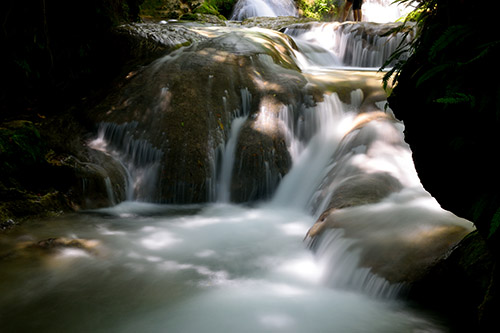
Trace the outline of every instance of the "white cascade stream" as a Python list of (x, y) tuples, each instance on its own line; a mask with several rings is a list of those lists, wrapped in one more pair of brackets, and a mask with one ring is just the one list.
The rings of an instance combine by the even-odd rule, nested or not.
[[(127, 182), (126, 199), (150, 202), (155, 201), (155, 189), (157, 184), (159, 167), (163, 152), (155, 148), (148, 141), (135, 139), (132, 133), (137, 126), (137, 122), (132, 122), (119, 125), (112, 123), (101, 123), (98, 130), (98, 134), (96, 138), (88, 143), (89, 147), (109, 154), (122, 164), (127, 172)], [(109, 194), (112, 198), (112, 192), (108, 183), (107, 186)]]
[(247, 119), (247, 116), (243, 116), (233, 119), (231, 125), (231, 130), (230, 134), (229, 139), (225, 147), (222, 159), (221, 176), (220, 183), (218, 191), (218, 196), (217, 201), (222, 202), (230, 202), (230, 189), (233, 172), (234, 162), (234, 157), (236, 150), (236, 146), (239, 133), (242, 127)]
[(316, 68), (350, 68), (378, 70), (404, 40), (404, 35), (400, 33), (394, 35), (384, 36), (389, 27), (395, 28), (397, 24), (388, 24), (358, 23), (354, 24), (350, 22), (344, 23), (314, 23), (293, 26), (286, 29), (284, 33), (293, 36), (305, 58), (303, 66), (309, 70)]

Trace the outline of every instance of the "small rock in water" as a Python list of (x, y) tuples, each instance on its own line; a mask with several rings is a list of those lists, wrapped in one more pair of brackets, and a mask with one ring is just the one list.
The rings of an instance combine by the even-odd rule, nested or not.
[(59, 238), (50, 238), (46, 239), (36, 242), (26, 242), (21, 244), (20, 249), (31, 249), (42, 250), (48, 253), (64, 249), (79, 249), (84, 251), (90, 254), (96, 254), (97, 250), (95, 249), (100, 245), (99, 241), (95, 240), (68, 238), (61, 237)]
[(11, 228), (15, 225), (17, 224), (14, 220), (10, 219), (9, 219), (1, 223), (0, 224), (0, 230), (6, 230)]

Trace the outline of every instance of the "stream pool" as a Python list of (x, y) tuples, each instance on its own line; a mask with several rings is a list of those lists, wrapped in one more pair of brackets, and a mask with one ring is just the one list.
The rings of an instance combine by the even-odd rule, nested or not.
[[(436, 319), (417, 310), (400, 300), (371, 298), (358, 292), (330, 287), (325, 278), (325, 269), (302, 240), (313, 221), (312, 217), (300, 211), (268, 205), (249, 207), (225, 204), (178, 206), (126, 202), (111, 208), (84, 212), (37, 223), (27, 229), (19, 228), (7, 239), (1, 239), (3, 247), (16, 245), (15, 260), (2, 260), (0, 274), (0, 324), (3, 332), (251, 332), (446, 332), (445, 327)], [(87, 240), (80, 246), (60, 246), (44, 252), (31, 244), (50, 237)]]

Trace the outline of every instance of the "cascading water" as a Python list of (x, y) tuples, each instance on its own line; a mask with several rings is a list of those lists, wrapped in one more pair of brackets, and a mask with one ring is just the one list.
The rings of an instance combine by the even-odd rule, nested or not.
[(155, 196), (158, 178), (158, 173), (161, 160), (163, 153), (144, 140), (136, 140), (130, 132), (137, 127), (137, 122), (133, 122), (120, 125), (109, 123), (101, 123), (99, 129), (97, 138), (89, 143), (90, 147), (104, 152), (109, 154), (122, 163), (128, 171), (126, 196), (127, 200), (136, 200), (150, 202), (158, 201)]
[[(418, 311), (396, 298), (404, 288), (404, 281), (449, 248), (442, 240), (449, 236), (451, 243), (472, 228), (470, 223), (442, 210), (437, 202), (422, 188), (412, 162), (410, 149), (404, 141), (403, 126), (383, 105), (378, 85), (381, 76), (375, 73), (319, 68), (317, 61), (312, 72), (310, 58), (300, 70), (308, 81), (303, 90), (314, 92), (325, 86), (333, 88), (308, 105), (288, 105), (278, 98), (285, 86), (272, 81), (262, 70), (252, 68), (249, 75), (258, 88), (253, 95), (244, 87), (237, 87), (238, 109), (228, 108), (230, 92), (216, 98), (228, 114), (205, 119), (215, 123), (213, 137), (224, 137), (209, 149), (210, 161), (211, 203), (184, 205), (163, 205), (144, 202), (156, 200), (149, 188), (162, 183), (158, 167), (166, 153), (134, 135), (139, 127), (135, 122), (121, 124), (101, 123), (97, 138), (89, 144), (117, 158), (129, 172), (129, 200), (113, 207), (79, 213), (16, 229), (0, 246), (16, 248), (13, 260), (2, 261), (1, 277), (0, 324), (4, 332), (35, 331), (110, 332), (386, 332), (447, 332), (445, 324)], [(292, 163), (291, 169), (281, 180), (272, 199), (249, 206), (231, 204), (232, 179), (241, 177), (241, 169), (257, 166), (236, 161), (238, 154), (251, 149), (240, 143), (248, 133), (259, 139), (285, 144)], [(233, 37), (224, 40), (222, 51), (211, 48), (194, 51), (222, 61), (231, 57), (227, 47)], [(286, 48), (270, 33), (260, 40), (267, 47)], [(249, 57), (252, 64), (274, 62), (273, 58), (262, 52)], [(159, 101), (166, 103), (172, 98), (161, 85)], [(271, 160), (256, 160), (260, 171), (268, 169)], [(47, 254), (33, 257), (33, 253), (47, 248), (47, 244), (54, 244)], [(304, 59), (308, 56), (290, 50), (285, 56)], [(293, 67), (287, 61), (281, 75), (289, 75)], [(237, 57), (238, 73), (242, 75), (244, 60)], [(274, 157), (278, 146), (274, 144), (265, 157)], [(350, 84), (368, 80), (363, 86), (352, 89)], [(234, 77), (220, 75), (217, 79), (235, 81)], [(185, 130), (188, 119), (175, 124)], [(243, 44), (235, 54), (250, 48), (249, 44)], [(270, 176), (261, 178), (271, 183), (278, 182)], [(251, 40), (258, 38), (254, 31), (248, 31)], [(180, 53), (163, 61), (182, 58)], [(202, 161), (193, 160), (196, 167), (202, 167)], [(217, 72), (207, 81), (212, 83)]]
[(241, 128), (246, 120), (246, 116), (235, 118), (232, 122), (231, 127), (231, 131), (229, 139), (224, 150), (222, 161), (220, 187), (218, 191), (218, 201), (225, 202), (230, 202), (230, 186), (232, 178), (233, 173), (234, 159), (235, 152), (237, 139)]
[(299, 152), (293, 167), (280, 186), (274, 200), (275, 204), (289, 205), (307, 210), (309, 201), (326, 175), (327, 165), (329, 162), (342, 138), (345, 128), (352, 120), (352, 115), (343, 112), (344, 108), (336, 95), (326, 96), (325, 102), (319, 104), (316, 108), (308, 110), (301, 120), (301, 124), (305, 127), (302, 131), (305, 135), (297, 135), (293, 140), (303, 141), (307, 136), (311, 136), (306, 144), (302, 144), (302, 151)]
[(353, 23), (352, 22), (342, 23), (335, 22), (333, 23), (312, 23), (293, 26), (285, 29), (285, 33), (295, 38), (299, 47), (308, 61), (310, 67), (337, 67), (380, 68), (394, 51), (400, 46), (402, 42), (409, 41), (410, 36), (405, 37), (403, 33), (385, 35), (388, 32), (400, 24), (393, 24)]
[(231, 19), (241, 21), (247, 18), (254, 17), (266, 17), (289, 16), (297, 16), (298, 14), (294, 0), (238, 0), (234, 8)]
[[(251, 95), (247, 89), (242, 89), (241, 92), (242, 107), (235, 112), (231, 125), (231, 129), (227, 143), (222, 145), (221, 150), (222, 160), (219, 164), (219, 170), (217, 178), (218, 180), (218, 185), (216, 188), (217, 194), (216, 192), (217, 201), (226, 203), (230, 202), (231, 196), (231, 185), (235, 160), (236, 148), (237, 141), (242, 127), (248, 118), (250, 111)], [(213, 169), (217, 170), (218, 166), (216, 164)]]

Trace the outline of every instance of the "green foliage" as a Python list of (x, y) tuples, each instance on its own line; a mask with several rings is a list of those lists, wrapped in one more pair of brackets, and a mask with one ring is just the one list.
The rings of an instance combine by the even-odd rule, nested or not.
[(214, 8), (219, 14), (226, 18), (230, 17), (233, 10), (235, 4), (236, 4), (237, 0), (206, 0), (205, 3), (210, 6)]
[(218, 10), (214, 5), (210, 4), (207, 2), (203, 2), (200, 6), (195, 9), (195, 13), (206, 14), (217, 15), (215, 16), (220, 15), (219, 11)]
[(428, 14), (432, 12), (436, 9), (437, 5), (437, 0), (394, 0), (392, 4), (405, 5), (410, 5), (414, 6), (417, 1), (418, 3), (415, 9), (409, 13), (404, 17), (401, 18), (397, 21), (410, 22), (423, 22)]
[(435, 100), (437, 103), (449, 105), (456, 104), (464, 104), (468, 105), (471, 109), (475, 107), (476, 103), (476, 99), (473, 95), (454, 91), (450, 93), (450, 94), (440, 98), (438, 98)]
[(491, 222), (489, 231), (488, 238), (492, 238), (497, 232), (500, 226), (500, 208), (499, 208), (494, 215)]
[(197, 16), (191, 14), (206, 14), (215, 15), (222, 19), (229, 17), (237, 0), (206, 0), (202, 2), (188, 0), (181, 3), (188, 5), (182, 9), (180, 7), (181, 1), (176, 2), (165, 0), (145, 0), (141, 7), (141, 15), (159, 18), (179, 18), (181, 15), (183, 19), (191, 17), (191, 18), (196, 20)]
[(4, 127), (0, 127), (0, 169), (3, 176), (6, 176), (34, 166), (44, 162), (44, 146), (41, 142), (39, 132), (31, 122), (27, 121), (16, 121), (5, 124)]
[[(436, 18), (437, 5), (445, 1), (431, 0), (421, 0), (414, 12), (407, 17), (405, 23), (415, 19), (416, 23), (417, 34), (411, 43), (402, 43), (393, 54), (382, 68), (386, 67), (390, 63), (397, 63), (384, 76), (384, 85), (386, 89), (390, 80), (394, 86), (398, 81), (400, 73), (405, 67), (407, 61), (401, 56), (408, 53), (417, 54), (421, 57), (425, 54), (426, 61), (419, 64), (417, 68), (413, 68), (413, 77), (416, 81), (416, 88), (437, 84), (438, 88), (432, 91), (440, 95), (429, 96), (432, 102), (448, 105), (464, 104), (474, 109), (477, 99), (474, 95), (473, 88), (462, 80), (457, 81), (454, 77), (458, 72), (467, 75), (475, 72), (497, 52), (500, 45), (500, 41), (493, 41), (477, 45), (476, 38), (478, 32), (477, 28), (467, 23), (445, 25), (445, 22), (440, 22), (443, 18)], [(394, 2), (406, 3), (411, 0), (398, 0)], [(399, 30), (407, 29), (404, 24)], [(432, 20), (433, 24), (429, 24)]]
[(225, 8), (223, 6), (228, 3), (220, 0), (207, 0), (204, 2), (194, 10), (194, 13), (201, 14), (205, 14), (214, 15), (224, 20), (227, 19), (225, 15), (221, 14), (219, 7), (219, 5), (221, 9)]
[(428, 53), (429, 61), (435, 61), (442, 52), (446, 50), (446, 49), (455, 45), (461, 45), (467, 37), (468, 33), (470, 32), (468, 27), (464, 25), (454, 25), (447, 28), (435, 41), (431, 46)]
[[(412, 32), (408, 28), (408, 22), (416, 22), (416, 28), (417, 34), (410, 43), (403, 42), (397, 47), (395, 51), (388, 59), (381, 69), (386, 68), (390, 63), (396, 63), (386, 74), (383, 79), (385, 89), (391, 79), (393, 85), (397, 82), (401, 70), (405, 64), (407, 60), (401, 60), (402, 56), (408, 53), (412, 53), (417, 49), (420, 35), (427, 19), (437, 4), (437, 0), (421, 0), (414, 10), (406, 16), (403, 21), (405, 24), (398, 27), (389, 32), (387, 35), (393, 33), (404, 32), (406, 37)], [(413, 0), (395, 0), (394, 4), (408, 5)]]
[(298, 0), (298, 6), (302, 13), (302, 16), (312, 18), (319, 21), (330, 21), (338, 15), (338, 1), (334, 0)]

